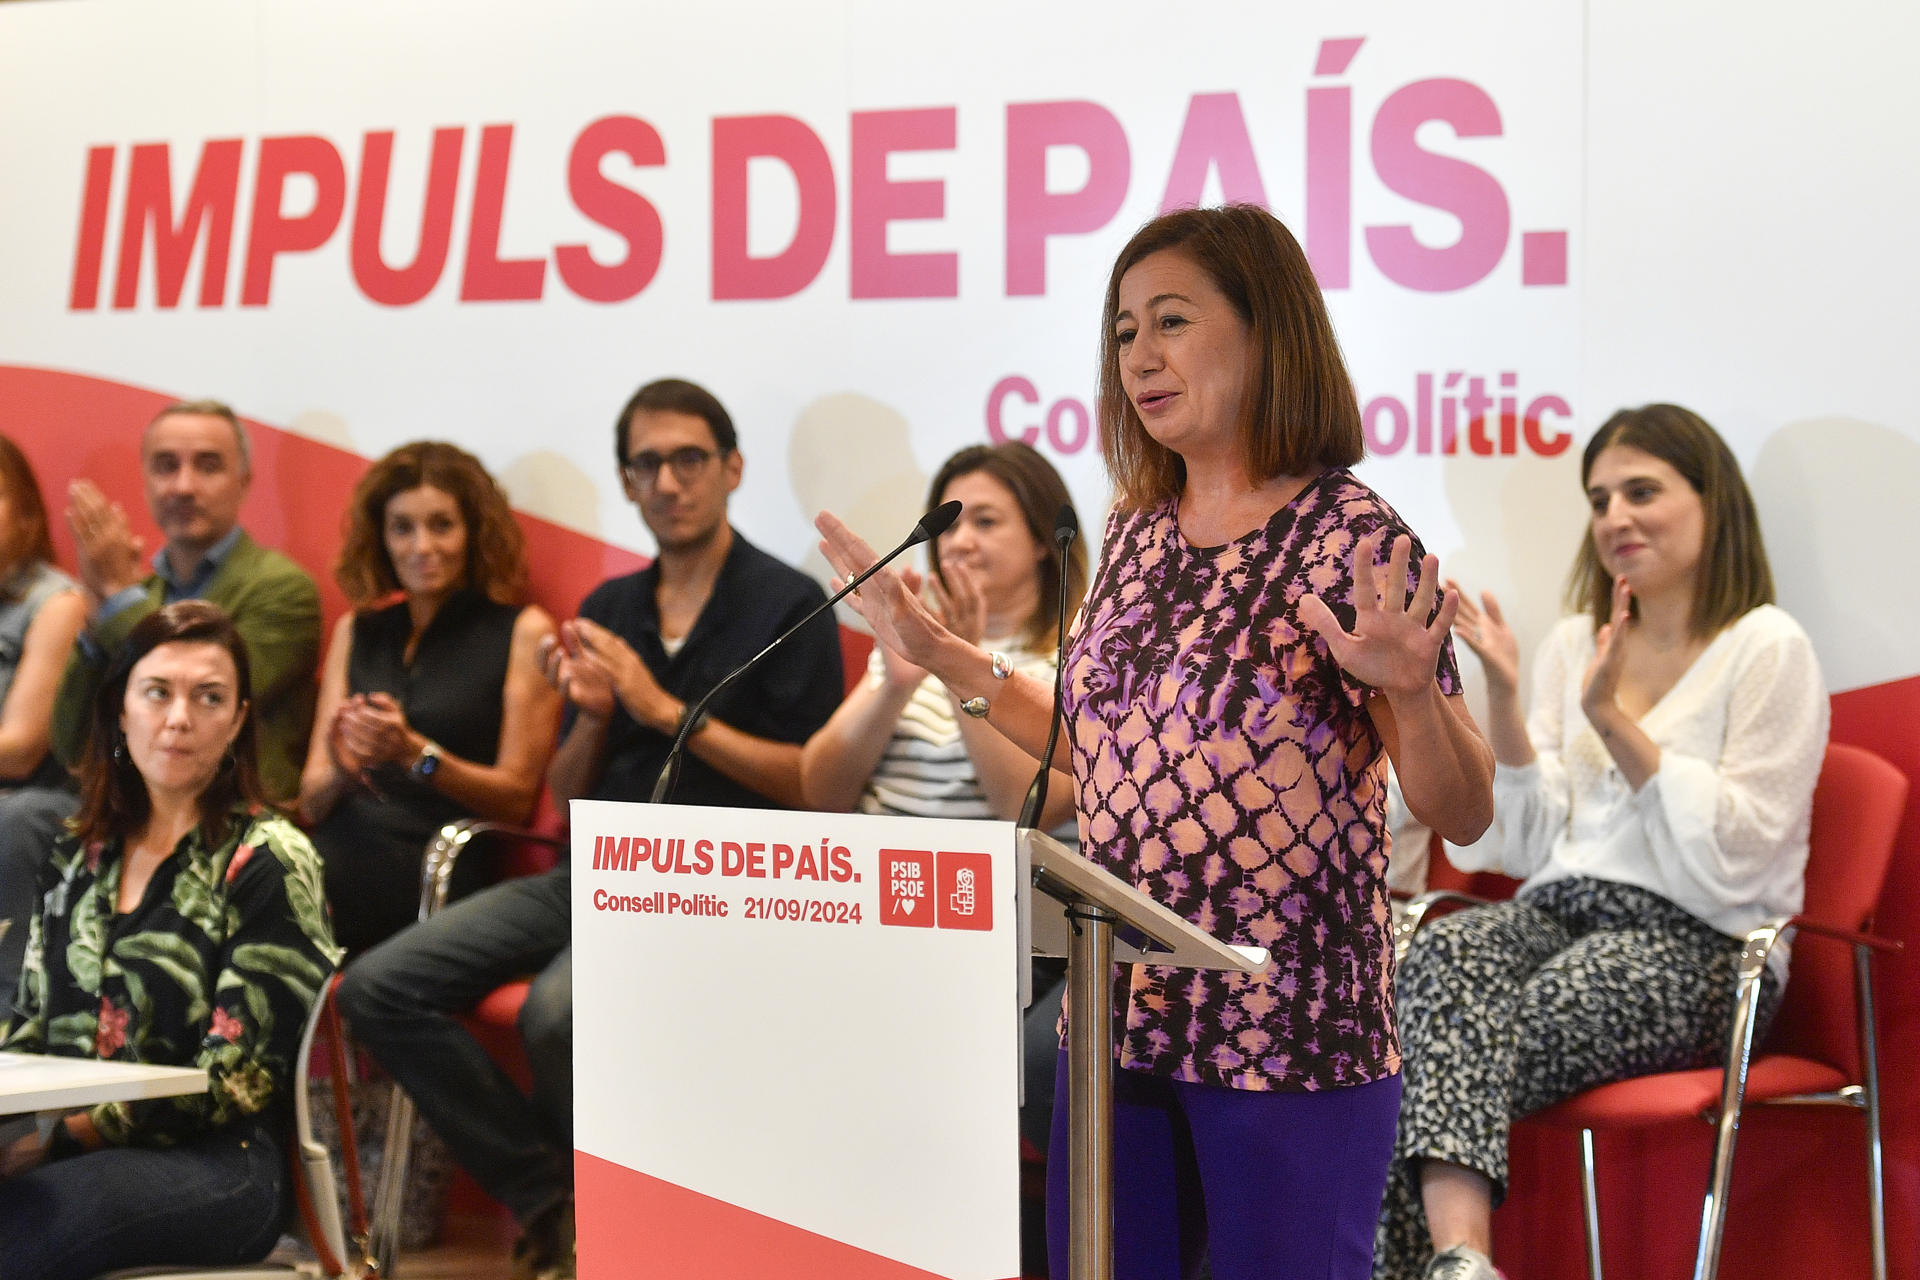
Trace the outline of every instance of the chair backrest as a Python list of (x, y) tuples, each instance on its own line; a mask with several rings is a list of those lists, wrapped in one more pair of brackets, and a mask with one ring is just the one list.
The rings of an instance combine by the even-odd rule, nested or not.
[[(1909, 780), (1894, 766), (1871, 751), (1830, 742), (1813, 797), (1804, 914), (1823, 923), (1859, 932), (1870, 926), (1887, 874), (1909, 791)], [(1831, 1063), (1857, 1081), (1859, 1069), (1851, 947), (1802, 937), (1794, 941), (1788, 989), (1766, 1048)]]

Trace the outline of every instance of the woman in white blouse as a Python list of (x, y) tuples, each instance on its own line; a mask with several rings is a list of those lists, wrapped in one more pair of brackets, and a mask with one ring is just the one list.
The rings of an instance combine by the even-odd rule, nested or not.
[[(1801, 908), (1812, 792), (1826, 745), (1829, 701), (1809, 638), (1778, 607), (1753, 501), (1730, 450), (1706, 422), (1679, 406), (1657, 404), (1614, 414), (1586, 446), (1581, 471), (1592, 520), (1569, 581), (1569, 602), (1582, 610), (1554, 628), (1537, 658), (1530, 720), (1519, 707), (1517, 644), (1490, 594), (1476, 607), (1463, 592), (1455, 631), (1483, 662), (1489, 691), (1487, 734), (1496, 756), (1496, 827), (1478, 844), (1451, 854), (1463, 870), (1494, 869), (1525, 880), (1513, 901), (1450, 915), (1417, 934), (1396, 984), (1407, 1088), (1376, 1253), (1376, 1276), (1490, 1280), (1490, 1213), (1505, 1195), (1508, 1123), (1602, 1082), (1707, 1064), (1723, 1050), (1742, 935), (1763, 919)], [(1760, 1034), (1773, 1013), (1786, 976), (1784, 949), (1765, 979)]]

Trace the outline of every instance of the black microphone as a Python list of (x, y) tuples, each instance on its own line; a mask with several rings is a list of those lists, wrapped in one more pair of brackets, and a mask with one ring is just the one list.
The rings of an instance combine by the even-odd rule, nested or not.
[(1048, 784), (1062, 719), (1064, 658), (1067, 636), (1067, 591), (1068, 553), (1078, 533), (1078, 522), (1072, 503), (1065, 503), (1058, 510), (1053, 535), (1059, 558), (1059, 589), (1056, 667), (1051, 722), (1039, 769), (1027, 793), (1017, 824), (1022, 829), (1037, 828), (1047, 798)]
[(650, 798), (652, 803), (667, 802), (677, 780), (680, 764), (691, 728), (699, 722), (704, 711), (718, 694), (784, 644), (810, 622), (855, 590), (869, 578), (910, 548), (939, 537), (956, 521), (962, 509), (961, 501), (951, 500), (925, 514), (901, 543), (744, 663), (732, 671), (685, 711), (671, 748), (658, 776)]

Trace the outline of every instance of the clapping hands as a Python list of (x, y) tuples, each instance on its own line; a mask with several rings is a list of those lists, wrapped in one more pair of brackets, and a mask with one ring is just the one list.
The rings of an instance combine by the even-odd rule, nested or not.
[(1480, 605), (1476, 605), (1457, 583), (1449, 578), (1447, 585), (1450, 595), (1460, 603), (1453, 632), (1481, 661), (1491, 692), (1497, 695), (1511, 695), (1517, 693), (1519, 677), (1519, 644), (1492, 592), (1483, 592)]

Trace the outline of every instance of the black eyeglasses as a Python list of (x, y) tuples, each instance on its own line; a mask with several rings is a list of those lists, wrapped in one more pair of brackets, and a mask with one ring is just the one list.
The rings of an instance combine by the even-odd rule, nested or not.
[(669, 468), (678, 482), (687, 483), (699, 477), (711, 461), (718, 456), (718, 452), (688, 445), (664, 455), (653, 451), (642, 451), (629, 458), (622, 469), (632, 483), (638, 485), (655, 483), (663, 465)]

